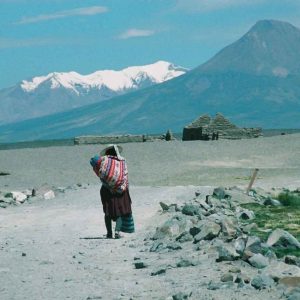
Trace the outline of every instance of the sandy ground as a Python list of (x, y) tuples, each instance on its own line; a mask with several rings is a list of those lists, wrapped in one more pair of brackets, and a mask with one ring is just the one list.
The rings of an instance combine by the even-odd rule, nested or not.
[[(208, 292), (204, 286), (208, 266), (203, 263), (196, 272), (189, 272), (189, 268), (172, 270), (165, 276), (150, 276), (151, 267), (137, 271), (133, 265), (135, 257), (146, 257), (151, 260), (151, 254), (145, 251), (144, 238), (165, 220), (159, 211), (159, 201), (170, 203), (183, 203), (193, 197), (195, 191), (200, 189), (204, 193), (209, 193), (215, 185), (231, 186), (236, 185), (246, 188), (254, 167), (260, 168), (259, 177), (254, 184), (268, 189), (272, 187), (300, 188), (300, 134), (289, 135), (251, 140), (206, 142), (160, 142), (123, 145), (124, 155), (128, 161), (134, 214), (137, 232), (118, 240), (94, 239), (80, 239), (84, 237), (101, 237), (105, 232), (102, 209), (99, 198), (99, 190), (100, 184), (89, 166), (89, 158), (100, 150), (98, 145), (9, 150), (0, 151), (0, 171), (9, 172), (11, 176), (0, 176), (1, 191), (21, 190), (45, 185), (51, 187), (71, 187), (51, 200), (42, 200), (0, 210), (0, 231), (1, 235), (0, 254), (0, 299), (166, 299), (176, 292), (188, 289), (193, 291), (193, 299), (278, 299), (276, 293), (261, 292), (255, 297), (248, 290), (234, 291)], [(83, 187), (76, 187), (76, 183), (82, 183)], [(179, 252), (180, 257), (188, 254)], [(218, 271), (213, 265), (210, 269)]]

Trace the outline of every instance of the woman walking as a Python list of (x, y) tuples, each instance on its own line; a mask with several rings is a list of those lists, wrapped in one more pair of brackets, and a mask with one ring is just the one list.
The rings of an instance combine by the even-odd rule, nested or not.
[(134, 232), (134, 224), (132, 216), (131, 200), (128, 185), (128, 174), (126, 161), (120, 154), (122, 151), (122, 147), (113, 144), (108, 146), (100, 152), (100, 156), (97, 155), (90, 159), (90, 163), (94, 171), (101, 181), (102, 185), (100, 192), (101, 201), (102, 201), (105, 223), (107, 232), (106, 237), (109, 238), (113, 238), (112, 225), (112, 221), (116, 221), (115, 234), (116, 239), (120, 238), (120, 231), (130, 233)]

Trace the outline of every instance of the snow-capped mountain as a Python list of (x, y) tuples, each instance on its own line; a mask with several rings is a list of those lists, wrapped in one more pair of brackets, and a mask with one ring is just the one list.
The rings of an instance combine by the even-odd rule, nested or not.
[(62, 73), (54, 72), (44, 76), (35, 77), (29, 80), (24, 80), (17, 85), (0, 91), (0, 124), (8, 123), (43, 116), (54, 113), (63, 111), (112, 98), (113, 97), (166, 81), (179, 76), (187, 72), (187, 69), (175, 65), (165, 61), (159, 61), (149, 65), (129, 67), (120, 71), (110, 70), (102, 70), (86, 75), (82, 75), (75, 72), (64, 72)]

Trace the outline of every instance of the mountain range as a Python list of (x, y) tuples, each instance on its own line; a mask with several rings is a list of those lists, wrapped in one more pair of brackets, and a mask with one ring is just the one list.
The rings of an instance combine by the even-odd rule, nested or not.
[(182, 128), (200, 115), (207, 113), (212, 114), (220, 112), (238, 126), (272, 128), (300, 128), (300, 30), (289, 23), (275, 20), (263, 20), (257, 22), (248, 32), (235, 42), (224, 48), (208, 61), (183, 75), (153, 86), (112, 98), (108, 101), (92, 104), (56, 114), (9, 125), (0, 126), (1, 137), (0, 141), (13, 141), (37, 139), (66, 138), (84, 134), (160, 133), (170, 129), (175, 132), (180, 132)]
[(91, 74), (84, 75), (74, 72), (69, 72), (61, 73), (55, 72), (44, 76), (34, 77), (29, 80), (25, 80), (12, 87), (0, 91), (0, 124), (10, 123), (63, 111), (101, 101), (107, 100), (113, 97), (137, 90), (172, 79), (185, 73), (188, 70), (165, 61), (159, 61), (150, 65), (129, 67), (120, 71), (110, 70), (97, 71)]

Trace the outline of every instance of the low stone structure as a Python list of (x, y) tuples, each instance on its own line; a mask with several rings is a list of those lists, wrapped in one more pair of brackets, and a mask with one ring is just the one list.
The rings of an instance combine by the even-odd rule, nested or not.
[(228, 139), (256, 138), (262, 136), (262, 128), (240, 128), (233, 124), (228, 120), (221, 114), (217, 112), (215, 118), (211, 118), (208, 114), (201, 116), (183, 129), (183, 141), (194, 140), (207, 140)]
[(109, 144), (119, 143), (140, 142), (144, 142), (148, 140), (149, 139), (147, 136), (143, 135), (115, 135), (113, 136), (83, 136), (75, 137), (74, 139), (74, 143), (75, 145), (86, 144)]

